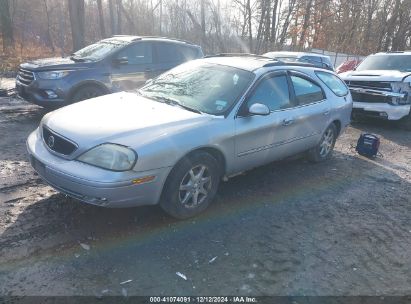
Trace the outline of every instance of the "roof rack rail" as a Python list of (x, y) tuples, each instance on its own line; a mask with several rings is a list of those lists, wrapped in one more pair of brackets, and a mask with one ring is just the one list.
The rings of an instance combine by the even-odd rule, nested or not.
[(149, 35), (151, 36), (141, 36), (141, 38), (153, 38), (166, 39), (182, 42), (188, 44), (193, 45), (195, 44), (189, 41), (177, 38), (173, 38), (161, 36)]
[(214, 54), (205, 56), (204, 58), (219, 57), (232, 57), (230, 56), (239, 57), (251, 57), (269, 59), (273, 59), (265, 56), (249, 53), (217, 53), (219, 54)]
[(304, 62), (292, 62), (277, 60), (277, 61), (264, 64), (263, 67), (281, 66), (285, 66), (283, 65), (290, 66), (296, 66), (307, 67), (322, 68), (313, 64)]
[(125, 38), (123, 37), (134, 38), (130, 41), (135, 41), (143, 39), (142, 38), (141, 36), (131, 35), (113, 35), (110, 37), (105, 39), (116, 38), (116, 37), (119, 38)]

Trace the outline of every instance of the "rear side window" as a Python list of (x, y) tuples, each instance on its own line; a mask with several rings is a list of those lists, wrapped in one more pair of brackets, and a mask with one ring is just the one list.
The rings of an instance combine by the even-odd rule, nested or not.
[(128, 60), (128, 64), (132, 65), (141, 64), (148, 64), (152, 63), (152, 47), (151, 43), (147, 43), (141, 42), (130, 46), (126, 48), (118, 53), (117, 58), (127, 58)]
[(256, 103), (261, 103), (267, 105), (270, 110), (273, 111), (292, 107), (290, 97), (288, 83), (286, 75), (279, 75), (269, 78), (265, 79), (260, 82), (255, 90), (247, 102), (248, 107)]
[(331, 91), (338, 96), (343, 96), (347, 95), (349, 91), (347, 87), (340, 78), (330, 73), (319, 71), (315, 72), (318, 77)]
[(316, 63), (321, 64), (322, 62), (320, 57), (314, 56), (302, 56), (304, 57), (300, 57), (304, 60), (312, 63)]
[(297, 101), (301, 105), (317, 102), (325, 99), (323, 92), (321, 87), (315, 83), (305, 78), (295, 75), (291, 75), (291, 79), (294, 89)]

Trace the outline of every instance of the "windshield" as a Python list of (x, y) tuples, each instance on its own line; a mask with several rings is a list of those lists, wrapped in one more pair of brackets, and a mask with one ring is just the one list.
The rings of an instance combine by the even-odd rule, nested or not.
[(366, 58), (356, 69), (357, 71), (372, 70), (390, 70), (407, 71), (411, 71), (411, 55), (373, 55)]
[(72, 54), (71, 58), (75, 60), (75, 59), (90, 60), (94, 61), (99, 60), (121, 47), (128, 43), (126, 42), (115, 40), (110, 41), (101, 41), (94, 44), (88, 46)]
[(250, 72), (235, 68), (226, 66), (197, 62), (190, 62), (179, 66), (160, 76), (154, 81), (148, 84), (138, 91), (144, 96), (162, 102), (168, 101), (173, 104), (177, 104), (189, 109), (214, 115), (224, 115), (233, 106), (249, 85), (255, 74)]

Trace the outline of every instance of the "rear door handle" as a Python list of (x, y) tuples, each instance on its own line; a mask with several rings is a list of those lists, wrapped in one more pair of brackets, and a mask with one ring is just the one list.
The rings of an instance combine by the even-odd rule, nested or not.
[(292, 124), (294, 121), (294, 119), (284, 119), (282, 123), (283, 126), (287, 126)]

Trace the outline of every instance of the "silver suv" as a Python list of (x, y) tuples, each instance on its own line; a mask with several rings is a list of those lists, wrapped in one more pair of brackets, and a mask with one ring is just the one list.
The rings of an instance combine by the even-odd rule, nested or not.
[(320, 162), (330, 158), (336, 139), (350, 122), (352, 100), (348, 89), (342, 80), (333, 72), (303, 64), (293, 64), (256, 56), (221, 56), (195, 60), (179, 66), (163, 74), (136, 92), (123, 92), (95, 98), (60, 109), (45, 115), (38, 128), (28, 138), (27, 145), (32, 165), (42, 178), (57, 190), (85, 202), (106, 207), (124, 207), (159, 204), (170, 214), (179, 218), (190, 217), (205, 209), (215, 196), (219, 182), (240, 173), (304, 151), (313, 162)]

